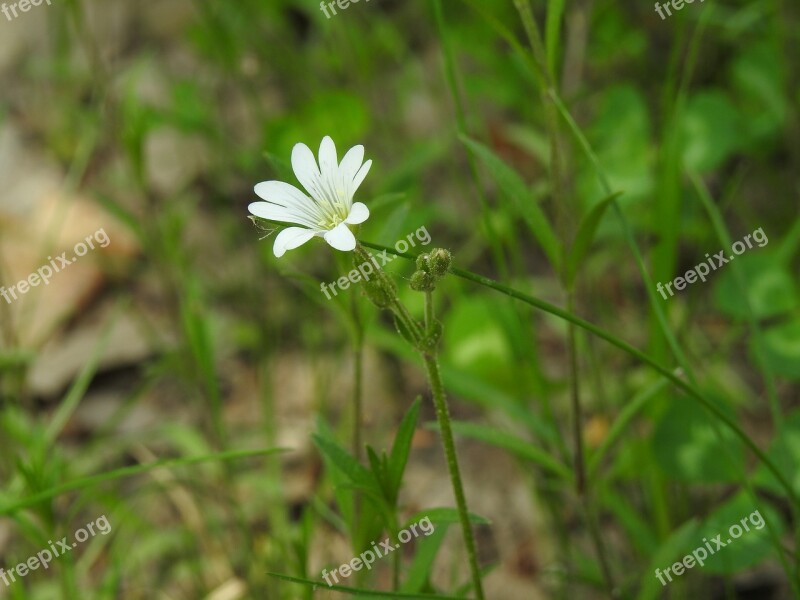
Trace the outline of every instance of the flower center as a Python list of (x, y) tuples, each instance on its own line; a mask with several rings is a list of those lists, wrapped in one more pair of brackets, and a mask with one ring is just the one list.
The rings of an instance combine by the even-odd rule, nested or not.
[(339, 187), (333, 195), (333, 200), (328, 200), (328, 206), (321, 206), (322, 218), (317, 224), (324, 229), (330, 230), (336, 227), (348, 217), (345, 201), (345, 191)]

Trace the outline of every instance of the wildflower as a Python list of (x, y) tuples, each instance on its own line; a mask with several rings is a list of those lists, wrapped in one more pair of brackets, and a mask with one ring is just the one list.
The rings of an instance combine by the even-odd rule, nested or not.
[(267, 181), (258, 183), (253, 190), (265, 202), (252, 202), (248, 208), (249, 212), (260, 218), (296, 224), (301, 226), (284, 228), (276, 237), (273, 248), (274, 255), (279, 258), (287, 251), (300, 246), (315, 236), (323, 237), (328, 244), (340, 251), (353, 251), (356, 245), (356, 239), (348, 226), (363, 223), (369, 216), (369, 210), (365, 204), (353, 201), (354, 194), (366, 176), (372, 164), (371, 160), (364, 162), (364, 148), (361, 144), (351, 148), (339, 164), (334, 141), (328, 136), (324, 136), (319, 151), (319, 166), (310, 148), (301, 142), (295, 145), (292, 152), (292, 165), (295, 175), (308, 194), (290, 184), (279, 181)]

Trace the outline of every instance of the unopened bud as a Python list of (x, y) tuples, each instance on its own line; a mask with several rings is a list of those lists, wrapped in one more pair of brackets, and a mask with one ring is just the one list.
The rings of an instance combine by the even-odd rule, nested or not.
[(385, 308), (391, 305), (396, 297), (396, 285), (390, 280), (382, 281), (378, 278), (364, 281), (363, 289), (366, 296), (379, 308)]
[(430, 266), (430, 271), (434, 277), (439, 278), (443, 277), (448, 271), (452, 262), (452, 255), (448, 250), (441, 248), (435, 248), (430, 254), (429, 262)]
[(416, 265), (417, 269), (422, 271), (429, 272), (430, 270), (429, 262), (429, 258), (430, 258), (428, 254), (420, 254), (416, 259)]
[(410, 282), (410, 286), (413, 290), (422, 292), (427, 291), (432, 291), (435, 286), (435, 279), (431, 274), (421, 270), (420, 270), (413, 273)]

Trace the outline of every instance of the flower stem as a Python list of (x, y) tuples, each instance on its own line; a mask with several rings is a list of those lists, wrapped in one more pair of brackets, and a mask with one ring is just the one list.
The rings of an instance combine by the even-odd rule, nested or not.
[(483, 600), (484, 597), (474, 538), (469, 518), (465, 496), (463, 489), (451, 426), (451, 422), (438, 362), (435, 354), (426, 352), (422, 354), (430, 384), (437, 417), (457, 508), (469, 561), (473, 584), (478, 600)]
[(434, 310), (433, 304), (432, 293), (431, 291), (425, 291), (424, 316), (424, 322), (426, 331), (429, 335), (432, 331), (434, 320), (433, 310)]
[(354, 370), (353, 375), (353, 419), (352, 448), (354, 456), (360, 461), (362, 452), (361, 433), (363, 419), (362, 415), (363, 395), (363, 325), (361, 321), (355, 297), (352, 296), (351, 307), (355, 331), (355, 337), (353, 347)]

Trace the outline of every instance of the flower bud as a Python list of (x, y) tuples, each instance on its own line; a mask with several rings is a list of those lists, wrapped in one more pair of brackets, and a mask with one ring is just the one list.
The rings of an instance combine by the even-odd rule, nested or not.
[(429, 260), (430, 258), (428, 254), (420, 254), (416, 259), (416, 265), (417, 269), (423, 271), (428, 272), (430, 271)]
[(374, 304), (379, 308), (386, 308), (392, 304), (397, 294), (396, 286), (393, 281), (388, 279), (384, 282), (377, 278), (364, 281), (363, 289), (365, 294), (370, 300)]
[(420, 270), (413, 273), (411, 277), (410, 286), (413, 290), (422, 292), (427, 291), (433, 291), (435, 284), (435, 279), (431, 274), (425, 271)]
[(443, 277), (448, 271), (452, 262), (452, 255), (448, 250), (441, 248), (435, 248), (430, 254), (429, 262), (431, 274), (437, 278)]

